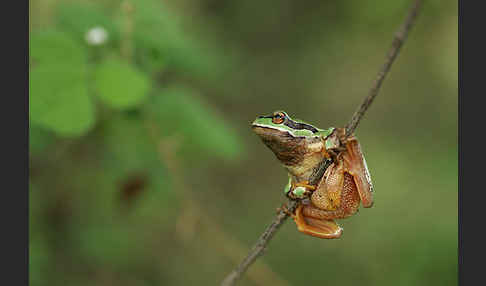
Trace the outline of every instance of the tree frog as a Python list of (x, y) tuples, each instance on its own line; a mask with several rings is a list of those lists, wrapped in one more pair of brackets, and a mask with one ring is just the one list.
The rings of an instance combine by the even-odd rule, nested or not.
[[(334, 220), (348, 217), (357, 213), (360, 203), (366, 208), (373, 206), (373, 187), (367, 165), (358, 140), (354, 135), (345, 138), (345, 129), (332, 127), (327, 129), (320, 129), (302, 121), (293, 119), (283, 111), (276, 111), (270, 115), (260, 116), (253, 121), (252, 126), (253, 131), (260, 137), (265, 145), (270, 148), (287, 171), (289, 179), (284, 189), (285, 194), (292, 199), (301, 199), (301, 203), (291, 216), (295, 222), (299, 231), (309, 235), (321, 238), (339, 238), (342, 234), (342, 229)], [(309, 181), (312, 175), (324, 160), (332, 160), (332, 162), (316, 185), (312, 185)]]

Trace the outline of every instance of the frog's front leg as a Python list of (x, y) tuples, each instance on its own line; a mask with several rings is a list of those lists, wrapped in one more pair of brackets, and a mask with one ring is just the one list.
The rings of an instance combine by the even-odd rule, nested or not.
[(306, 181), (299, 182), (295, 184), (290, 176), (287, 184), (284, 188), (284, 194), (291, 199), (301, 199), (309, 197), (316, 188), (316, 187), (311, 185)]
[(317, 237), (327, 239), (339, 238), (342, 234), (342, 229), (334, 220), (318, 219), (310, 217), (304, 216), (303, 211), (304, 208), (313, 207), (301, 204), (296, 210), (296, 213), (292, 217), (296, 224), (299, 231), (306, 234)]

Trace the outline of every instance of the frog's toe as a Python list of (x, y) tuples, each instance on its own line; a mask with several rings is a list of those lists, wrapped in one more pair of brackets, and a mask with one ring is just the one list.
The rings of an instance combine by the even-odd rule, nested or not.
[(338, 238), (342, 235), (343, 229), (333, 220), (318, 219), (310, 217), (303, 217), (302, 210), (303, 206), (301, 205), (297, 208), (295, 216), (293, 218), (297, 225), (298, 230), (303, 233), (316, 237), (327, 239), (331, 239)]
[(307, 181), (301, 181), (303, 182), (299, 182), (294, 184), (294, 188), (299, 187), (301, 187), (305, 188), (307, 192), (312, 191), (314, 191), (316, 188), (316, 186), (310, 185), (311, 184)]

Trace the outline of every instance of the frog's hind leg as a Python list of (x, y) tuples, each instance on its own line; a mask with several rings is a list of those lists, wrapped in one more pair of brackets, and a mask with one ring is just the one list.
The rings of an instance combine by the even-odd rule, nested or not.
[(352, 175), (354, 180), (364, 208), (372, 207), (373, 203), (373, 186), (368, 168), (358, 140), (354, 137), (351, 137), (348, 141), (346, 145), (347, 151), (343, 153), (342, 157), (347, 170), (350, 175)]
[(309, 235), (325, 239), (329, 239), (338, 238), (342, 235), (342, 228), (336, 224), (335, 220), (327, 220), (319, 219), (308, 217), (304, 217), (302, 210), (304, 206), (300, 205), (296, 210), (296, 212), (293, 218), (296, 224), (299, 231)]

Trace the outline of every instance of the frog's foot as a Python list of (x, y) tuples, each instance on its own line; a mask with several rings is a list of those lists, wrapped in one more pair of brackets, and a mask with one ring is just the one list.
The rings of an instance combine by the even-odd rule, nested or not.
[(343, 147), (344, 146), (345, 146), (347, 142), (350, 138), (354, 137), (353, 134), (350, 134), (350, 136), (346, 136), (346, 129), (344, 128), (337, 128), (336, 130), (336, 134), (338, 139)]
[(295, 194), (295, 193), (291, 191), (287, 193), (287, 197), (291, 200), (293, 200), (293, 201), (301, 199), (301, 196)]
[(293, 184), (293, 188), (299, 187), (303, 187), (307, 189), (306, 190), (314, 191), (316, 188), (316, 186), (310, 185), (308, 181), (303, 181), (301, 182), (295, 183)]
[(283, 203), (282, 206), (276, 209), (278, 215), (281, 211), (288, 215), (292, 217), (295, 215), (290, 211), (285, 203)]
[(323, 148), (322, 152), (324, 157), (336, 161), (337, 156), (341, 153), (341, 152), (346, 150), (345, 145), (346, 141), (345, 134), (345, 128), (336, 128), (325, 140), (325, 148)]
[(333, 157), (333, 153), (335, 152), (332, 152), (332, 149), (325, 150), (327, 149), (325, 148), (323, 148), (322, 151), (323, 156), (327, 159), (332, 159)]
[(299, 231), (308, 235), (309, 235), (325, 239), (330, 239), (339, 238), (342, 234), (343, 229), (339, 226), (338, 226), (334, 220), (329, 220), (317, 219), (309, 217), (304, 217), (302, 211), (304, 205), (300, 205), (296, 210), (296, 213), (292, 217), (296, 224)]
[(346, 149), (342, 147), (338, 147), (336, 148), (327, 150), (327, 151), (329, 155), (332, 160), (332, 162), (336, 162), (338, 161), (338, 157), (339, 153), (345, 150)]
[(334, 162), (337, 162), (339, 154), (342, 152), (347, 150), (345, 146), (340, 143), (341, 145), (327, 149), (322, 151), (324, 155), (325, 158), (330, 159)]
[(315, 186), (309, 184), (308, 181), (301, 181), (303, 182), (295, 183), (291, 183), (291, 185), (286, 193), (287, 197), (291, 199), (292, 200), (304, 199), (309, 197), (313, 192), (316, 188)]

